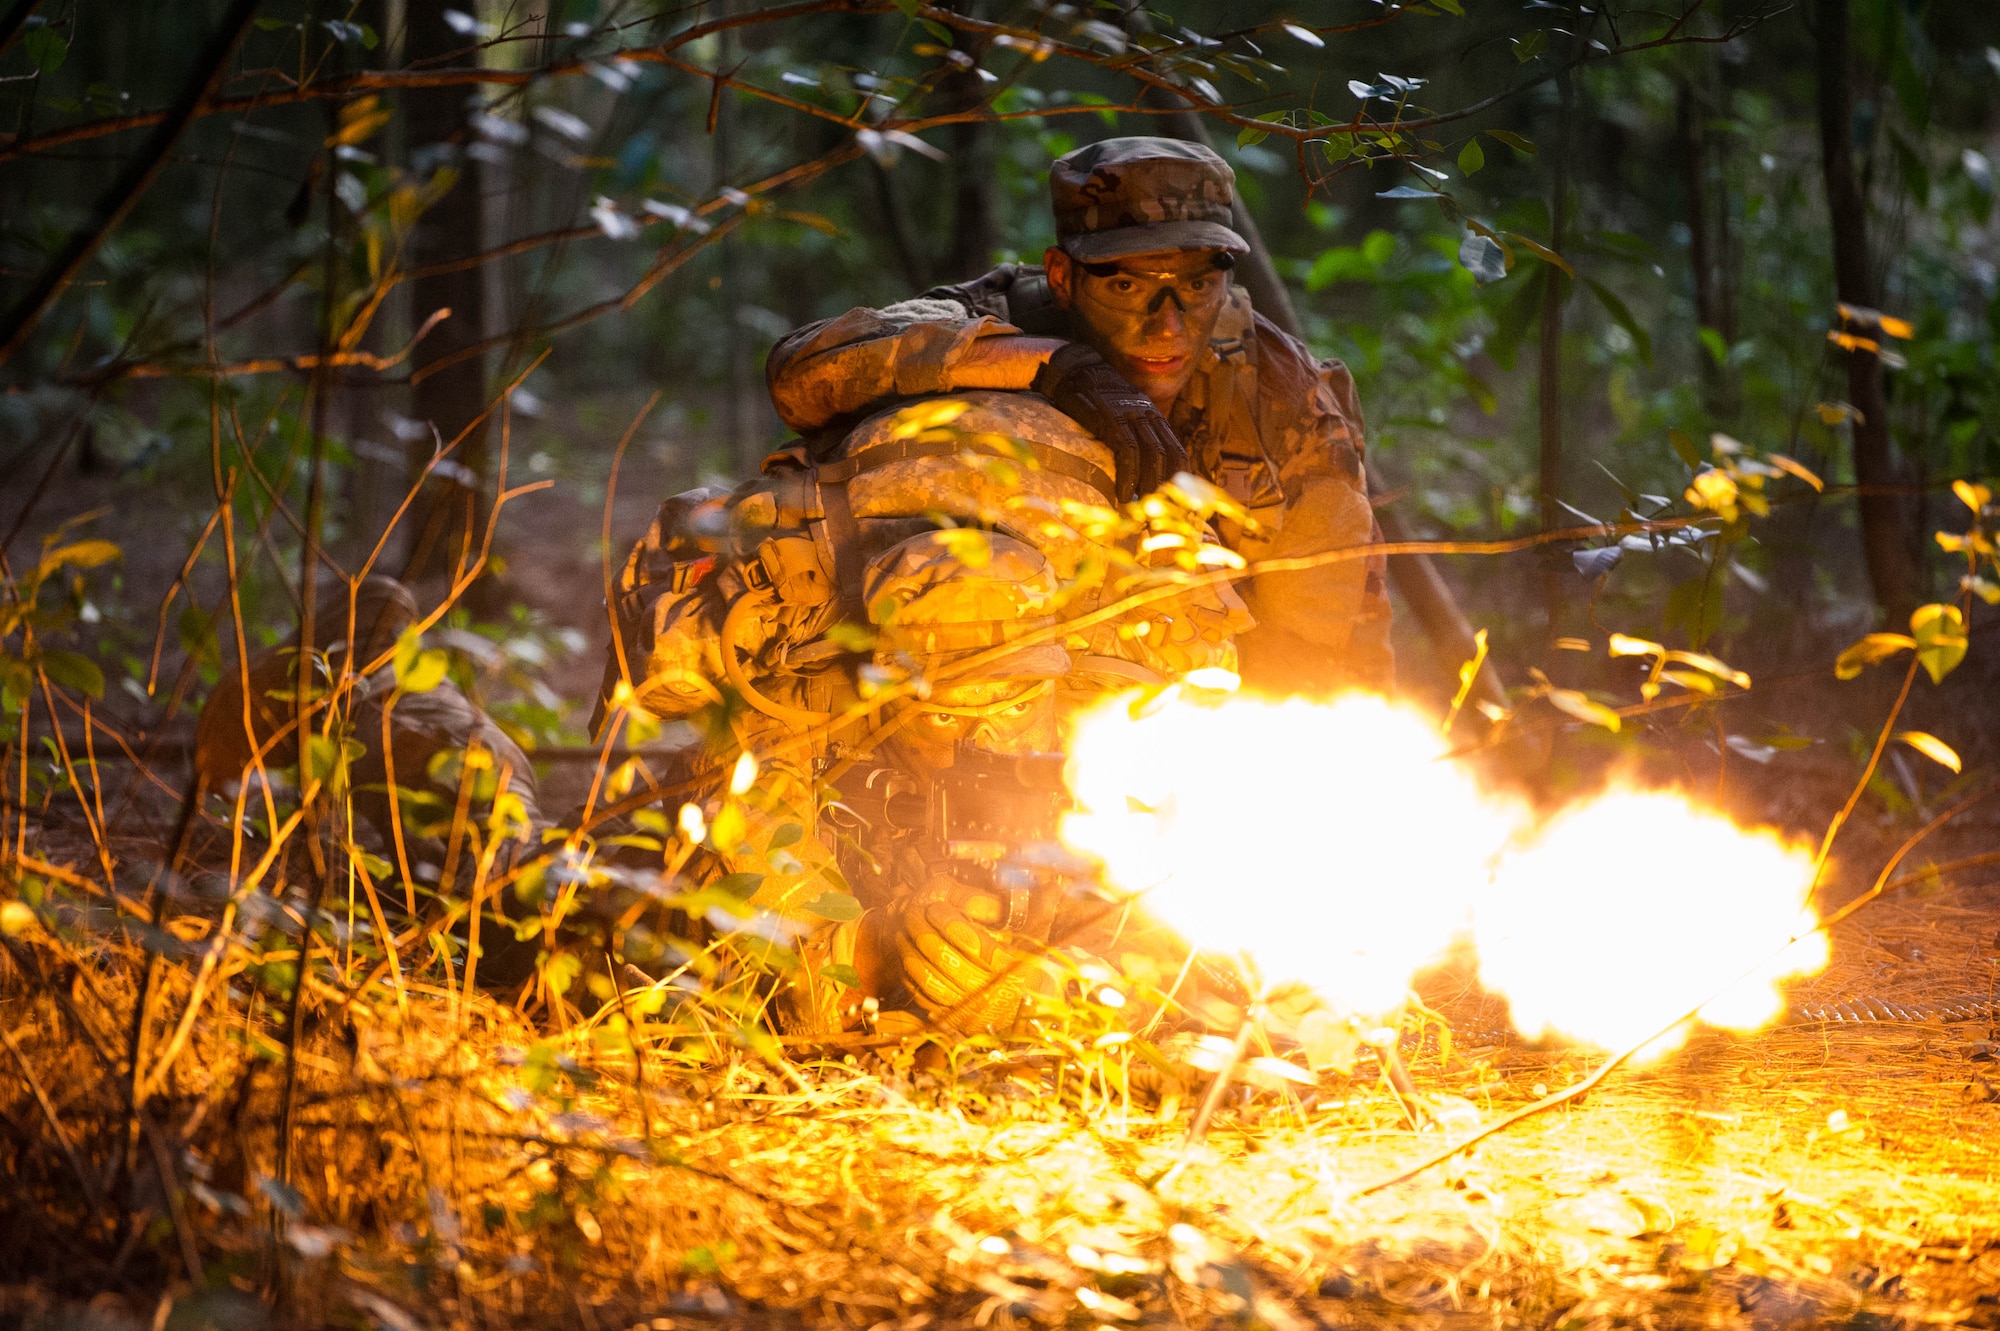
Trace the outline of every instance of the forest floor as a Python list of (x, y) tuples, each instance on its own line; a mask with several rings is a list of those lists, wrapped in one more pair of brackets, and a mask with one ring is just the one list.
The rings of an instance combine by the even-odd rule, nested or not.
[[(637, 1021), (639, 1055), (597, 1021), (538, 1031), (493, 997), (420, 982), (341, 1007), (333, 990), (302, 1054), (292, 1187), (270, 1182), (282, 1050), (267, 1047), (240, 1078), (242, 1032), (200, 1033), (154, 1104), (158, 1130), (174, 1143), (190, 1190), (177, 1216), (148, 1168), (118, 1166), (125, 1119), (91, 1049), (116, 1050), (134, 977), (114, 964), (81, 974), (63, 937), (16, 939), (4, 1006), (11, 1041), (48, 1096), (47, 1118), (18, 1082), (5, 1096), (9, 1255), (0, 1326), (248, 1330), (260, 1326), (573, 1326), (588, 1331), (754, 1326), (925, 1327), (1106, 1324), (1374, 1327), (2000, 1327), (2000, 1045), (1988, 1021), (1788, 1022), (1751, 1036), (1704, 1031), (1653, 1066), (1619, 1071), (1586, 1098), (1525, 1121), (1447, 1165), (1365, 1198), (1352, 1195), (1468, 1130), (1587, 1074), (1596, 1056), (1524, 1045), (1496, 1029), (1492, 1001), (1440, 973), (1425, 990), (1455, 1029), (1451, 1045), (1407, 1043), (1412, 1073), (1439, 1126), (1416, 1133), (1368, 1063), (1305, 1092), (1244, 1093), (1224, 1107), (1204, 1147), (1184, 1151), (1189, 1113), (1075, 1084), (1056, 1093), (1050, 1044), (962, 1052), (955, 1079), (878, 1048), (800, 1062), (761, 1057), (726, 1037), (658, 1039)], [(1904, 888), (1835, 929), (1834, 962), (1790, 994), (1795, 1005), (1869, 999), (1914, 1009), (1991, 996), (2000, 941), (2000, 887), (1990, 869)], [(45, 1127), (62, 1122), (106, 1196), (96, 1219)], [(1991, 817), (1962, 827), (1939, 854), (1995, 845), (2000, 827)], [(40, 854), (76, 864), (86, 843), (55, 826), (35, 841)], [(60, 999), (23, 983), (26, 950), (43, 976), (66, 974)], [(199, 1251), (205, 1286), (186, 1281), (177, 1225)], [(188, 979), (176, 971), (161, 998), (178, 1004)]]

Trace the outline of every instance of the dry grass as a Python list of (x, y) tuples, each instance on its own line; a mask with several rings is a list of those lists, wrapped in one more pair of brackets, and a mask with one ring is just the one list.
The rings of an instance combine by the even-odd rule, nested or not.
[[(10, 1279), (0, 1318), (18, 1325), (247, 1325), (275, 1298), (282, 1325), (682, 1327), (727, 1323), (870, 1327), (1094, 1323), (1600, 1327), (2000, 1324), (2000, 1102), (1975, 1101), (1979, 1027), (1795, 1025), (1744, 1038), (1705, 1034), (1658, 1066), (1620, 1075), (1587, 1099), (1526, 1122), (1450, 1166), (1357, 1202), (1349, 1194), (1430, 1149), (1366, 1072), (1308, 1096), (1233, 1101), (1183, 1169), (1184, 1109), (1165, 1120), (1121, 1097), (1053, 1095), (1032, 1049), (969, 1055), (957, 1081), (866, 1051), (850, 1061), (780, 1064), (733, 1045), (640, 1025), (639, 1057), (601, 1025), (549, 1036), (490, 998), (412, 984), (406, 1015), (386, 987), (344, 1007), (326, 992), (302, 1055), (291, 1190), (271, 1185), (284, 1074), (272, 1010), (239, 979), (225, 1020), (203, 1021), (148, 1114), (182, 1196), (170, 1206), (147, 1134), (134, 1134), (119, 1084), (142, 953), (99, 916), (94, 931), (30, 932), (10, 941), (3, 1020), (20, 1055), (0, 1085)], [(1906, 1002), (1986, 991), (1999, 912), (1970, 890), (1884, 901), (1840, 929), (1835, 965), (1800, 996), (1887, 994)], [(1460, 1034), (1449, 1062), (1419, 1050), (1412, 1070), (1452, 1132), (1575, 1079), (1588, 1059), (1501, 1042), (1468, 1049), (1493, 1016), (1475, 996), (1448, 1005)], [(187, 998), (188, 968), (163, 967), (153, 1047)], [(95, 1216), (51, 1126), (59, 1122), (103, 1203)], [(183, 1238), (204, 1270), (205, 1291), (186, 1280)], [(44, 1112), (20, 1065), (49, 1097)]]

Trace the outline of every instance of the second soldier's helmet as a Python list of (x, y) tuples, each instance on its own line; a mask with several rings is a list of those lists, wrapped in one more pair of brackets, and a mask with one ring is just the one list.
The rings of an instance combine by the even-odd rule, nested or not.
[(902, 541), (869, 562), (864, 583), (868, 613), (878, 632), (877, 664), (917, 670), (947, 686), (1006, 679), (1056, 679), (1070, 672), (1071, 660), (1060, 640), (1031, 642), (962, 673), (953, 668), (1049, 629), (1057, 623), (1058, 582), (1045, 556), (1024, 542), (1000, 533), (960, 529), (926, 532)]

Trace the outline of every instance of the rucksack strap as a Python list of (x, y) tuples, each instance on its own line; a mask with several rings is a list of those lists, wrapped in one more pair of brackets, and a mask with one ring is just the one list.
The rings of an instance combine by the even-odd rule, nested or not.
[[(946, 440), (927, 442), (910, 439), (891, 441), (870, 447), (859, 453), (836, 462), (820, 464), (816, 470), (817, 479), (823, 486), (831, 482), (843, 484), (857, 476), (897, 462), (922, 458), (955, 456), (968, 450), (962, 442)], [(1089, 485), (1107, 499), (1115, 501), (1115, 487), (1112, 476), (1085, 458), (1033, 440), (1016, 440), (1041, 470)], [(993, 456), (1005, 458), (1006, 454), (997, 452)]]

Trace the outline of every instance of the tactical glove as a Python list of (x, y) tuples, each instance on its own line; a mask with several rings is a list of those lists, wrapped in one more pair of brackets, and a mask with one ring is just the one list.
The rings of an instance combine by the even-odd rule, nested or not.
[(1152, 492), (1165, 480), (1188, 467), (1187, 453), (1149, 397), (1133, 386), (1086, 343), (1070, 342), (1056, 351), (1035, 377), (1031, 387), (1113, 451), (1119, 500), (1125, 503)]
[(934, 1022), (967, 1035), (1006, 1029), (1018, 1013), (1028, 976), (1029, 956), (1016, 949), (1012, 936), (993, 927), (1002, 918), (999, 904), (992, 896), (945, 879), (939, 879), (897, 904), (893, 944), (908, 990)]

